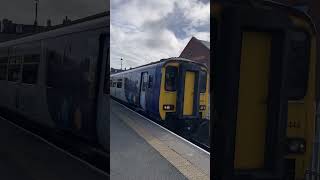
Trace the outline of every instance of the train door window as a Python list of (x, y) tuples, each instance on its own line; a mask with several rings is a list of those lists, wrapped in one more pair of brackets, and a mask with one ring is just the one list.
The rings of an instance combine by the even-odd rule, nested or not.
[(64, 81), (63, 77), (63, 58), (65, 42), (63, 38), (64, 37), (58, 37), (60, 38), (46, 40), (46, 49), (47, 71), (46, 75), (47, 73), (46, 79), (48, 88), (49, 87), (57, 87), (61, 86), (62, 82), (60, 81)]
[(200, 93), (205, 93), (206, 92), (207, 78), (207, 72), (202, 70), (201, 72), (200, 70)]
[(166, 67), (165, 80), (165, 90), (168, 91), (176, 91), (177, 81), (177, 75), (178, 71), (177, 67), (172, 66), (168, 66)]
[(9, 61), (8, 72), (8, 80), (14, 82), (18, 82), (20, 78), (21, 69), (21, 65), (22, 57), (20, 56), (14, 56), (16, 57), (11, 57)]
[(153, 77), (154, 76), (150, 75), (149, 76), (148, 88), (152, 88), (153, 82)]
[[(109, 53), (109, 49), (106, 38), (105, 37), (104, 43), (105, 41), (104, 47), (105, 51), (104, 56), (105, 56), (104, 58), (106, 62), (105, 72), (104, 81), (104, 93), (106, 94), (110, 94), (110, 90), (111, 82), (109, 81), (110, 75), (110, 68)], [(103, 35), (100, 36), (103, 37)], [(110, 84), (107, 84), (108, 83)]]
[(126, 77), (124, 80), (124, 88), (128, 87), (129, 81), (128, 77), (127, 79)]
[(118, 79), (117, 86), (117, 88), (122, 88), (122, 79)]
[(35, 84), (37, 83), (38, 73), (38, 68), (40, 60), (40, 55), (38, 54), (33, 54), (31, 55), (25, 55), (24, 58), (22, 74), (22, 82), (28, 84)]
[(112, 80), (110, 80), (110, 87), (112, 87)]
[(38, 68), (38, 64), (25, 64), (23, 65), (22, 82), (24, 83), (31, 84), (35, 84), (37, 82)]
[(0, 60), (0, 80), (6, 80), (7, 78), (7, 70), (8, 58), (6, 57), (1, 57)]
[(143, 73), (142, 82), (142, 91), (146, 91), (146, 90), (148, 83), (148, 72), (143, 72), (142, 75)]
[(290, 45), (291, 45), (288, 61), (288, 67), (286, 83), (287, 91), (289, 98), (293, 100), (300, 99), (304, 97), (306, 93), (308, 77), (309, 61), (309, 54), (308, 50), (310, 46), (310, 42), (308, 40), (307, 34), (303, 32), (294, 32), (291, 37), (291, 41)]

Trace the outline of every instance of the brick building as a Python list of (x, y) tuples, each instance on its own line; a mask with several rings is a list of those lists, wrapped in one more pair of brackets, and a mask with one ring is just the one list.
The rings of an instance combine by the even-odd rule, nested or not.
[(209, 69), (210, 67), (210, 42), (206, 41), (200, 40), (194, 37), (192, 37), (186, 46), (181, 53), (179, 57), (185, 58), (202, 63), (206, 64)]
[(22, 35), (27, 34), (33, 33), (42, 30), (46, 29), (45, 28), (44, 26), (37, 26), (25, 24), (19, 24), (15, 23), (10, 20), (6, 19), (2, 19), (4, 20), (0, 21), (0, 42), (9, 40), (17, 38)]

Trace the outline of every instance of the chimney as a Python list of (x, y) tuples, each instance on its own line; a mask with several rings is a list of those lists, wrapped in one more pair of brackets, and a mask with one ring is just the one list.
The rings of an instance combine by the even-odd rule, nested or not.
[(69, 20), (67, 15), (63, 21), (63, 24), (67, 24), (71, 22), (70, 18)]
[(51, 27), (51, 20), (49, 18), (47, 21), (47, 27)]

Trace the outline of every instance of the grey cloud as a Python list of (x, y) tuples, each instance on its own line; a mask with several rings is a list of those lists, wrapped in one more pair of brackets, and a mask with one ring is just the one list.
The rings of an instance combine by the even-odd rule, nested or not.
[(142, 25), (142, 29), (145, 30), (145, 40), (141, 43), (145, 43), (147, 47), (149, 47), (153, 49), (162, 48), (165, 46), (166, 46), (167, 39), (163, 38), (162, 35), (163, 31), (167, 28), (167, 22), (164, 20), (166, 19), (161, 19), (157, 21), (150, 21), (146, 22)]
[[(127, 0), (112, 0), (111, 5), (111, 26), (113, 27), (111, 33), (111, 52), (110, 57), (111, 63), (111, 67), (120, 68), (120, 58), (124, 58), (124, 67), (133, 67), (168, 57), (179, 56), (182, 50), (193, 35), (203, 38), (206, 40), (209, 34), (209, 21), (206, 17), (208, 16), (208, 9), (203, 9), (207, 1), (202, 0), (205, 4), (201, 3), (200, 1), (192, 0), (188, 3), (173, 0), (164, 1), (158, 6), (157, 1), (145, 0), (131, 0), (129, 4)], [(195, 10), (200, 10), (196, 12)]]

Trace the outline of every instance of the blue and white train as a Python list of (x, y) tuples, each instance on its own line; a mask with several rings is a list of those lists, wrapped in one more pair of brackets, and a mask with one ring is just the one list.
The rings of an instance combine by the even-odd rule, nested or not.
[(182, 58), (171, 58), (167, 59), (163, 59), (159, 61), (115, 74), (110, 76), (110, 92), (111, 96), (141, 111), (154, 119), (164, 123), (168, 128), (174, 130), (187, 129), (192, 130), (202, 121), (203, 121), (208, 111), (208, 104), (209, 84), (207, 69), (205, 65)]

